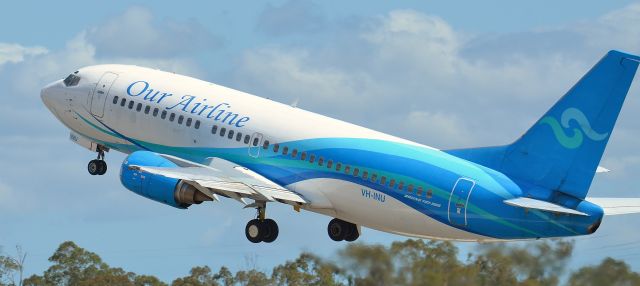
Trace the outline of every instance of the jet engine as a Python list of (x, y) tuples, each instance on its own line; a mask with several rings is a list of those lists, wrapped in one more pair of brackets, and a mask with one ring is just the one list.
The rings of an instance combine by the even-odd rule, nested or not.
[(138, 151), (129, 155), (124, 161), (121, 167), (120, 178), (122, 185), (131, 191), (144, 197), (178, 208), (185, 209), (194, 204), (199, 204), (205, 201), (211, 201), (212, 199), (205, 195), (194, 187), (182, 180), (161, 176), (130, 168), (131, 165), (147, 167), (163, 167), (165, 168), (178, 167), (176, 164), (155, 153), (147, 151)]

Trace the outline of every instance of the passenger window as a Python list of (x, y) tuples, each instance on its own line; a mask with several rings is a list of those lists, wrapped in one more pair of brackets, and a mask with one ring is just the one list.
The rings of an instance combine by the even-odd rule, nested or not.
[(363, 171), (363, 173), (362, 178), (366, 180), (368, 177), (368, 172), (367, 171)]
[(430, 199), (431, 199), (433, 194), (431, 189), (429, 189), (426, 194), (427, 198)]
[(241, 135), (244, 135), (240, 132), (237, 132), (236, 139), (237, 142), (241, 142), (243, 136)]
[(142, 109), (142, 103), (138, 103), (136, 109), (137, 112), (140, 112)]
[(233, 139), (234, 135), (234, 130), (229, 130), (228, 134), (227, 138), (228, 136), (228, 139)]
[(113, 100), (113, 104), (117, 104), (118, 102), (119, 97), (118, 96), (114, 96)]
[(186, 125), (188, 127), (190, 127), (192, 123), (192, 118), (187, 118)]
[(309, 162), (312, 163), (315, 161), (315, 156), (314, 154), (310, 154), (309, 157)]
[(298, 150), (296, 149), (294, 149), (291, 154), (293, 158), (296, 158), (298, 153)]
[(395, 185), (395, 179), (391, 179), (389, 185), (390, 188), (393, 188)]
[(178, 124), (182, 124), (183, 120), (184, 120), (184, 116), (182, 115), (181, 114), (178, 118)]
[(195, 123), (194, 127), (196, 128), (194, 129), (199, 129), (199, 128), (201, 124), (202, 123), (198, 120), (196, 120)]
[(157, 117), (158, 113), (159, 113), (159, 109), (157, 108), (155, 108), (153, 112), (153, 116), (156, 117)]
[(226, 127), (225, 129), (224, 127), (220, 129), (220, 131), (219, 135), (222, 137), (224, 137), (226, 133)]
[(411, 184), (410, 184), (407, 189), (408, 192), (411, 193), (413, 192), (414, 188), (415, 187)]
[(336, 171), (340, 171), (341, 169), (341, 163), (337, 162), (339, 163), (336, 163)]
[(254, 138), (252, 146), (253, 145), (254, 146), (258, 146), (259, 142), (259, 138), (255, 137), (257, 138)]
[(165, 110), (163, 110), (161, 114), (161, 119), (165, 119), (167, 114), (167, 111)]
[(171, 113), (169, 117), (169, 121), (172, 122), (175, 120), (175, 113)]
[(372, 174), (371, 177), (371, 181), (373, 182), (377, 182), (377, 175), (376, 174)]
[(321, 166), (322, 166), (324, 162), (324, 158), (323, 157), (319, 157), (318, 161), (318, 165)]
[(266, 150), (268, 149), (269, 145), (270, 144), (268, 140), (265, 140), (263, 143), (263, 149)]
[(284, 146), (283, 149), (282, 153), (283, 155), (287, 155), (288, 151), (288, 147), (286, 146)]
[(122, 98), (120, 104), (121, 107), (124, 107), (126, 103), (126, 99), (124, 98)]
[(354, 171), (353, 176), (358, 176), (359, 172), (359, 169), (358, 168), (354, 168)]
[(350, 166), (346, 165), (344, 170), (345, 174), (349, 174), (350, 172)]
[(246, 134), (248, 135), (245, 135), (244, 142), (245, 144), (249, 144), (250, 140), (250, 135)]
[(301, 158), (299, 159), (303, 160), (306, 160), (307, 154), (306, 152), (302, 152), (301, 154)]
[(423, 192), (423, 188), (422, 186), (418, 186), (417, 189), (417, 195), (420, 196), (421, 196)]
[(213, 125), (211, 131), (212, 134), (216, 134), (218, 128), (217, 125)]
[(380, 184), (383, 185), (387, 184), (386, 183), (386, 178), (385, 176), (381, 176)]
[(402, 181), (398, 183), (398, 188), (399, 190), (403, 190), (404, 183)]
[(279, 144), (276, 143), (275, 145), (274, 143), (273, 152), (277, 153), (279, 149)]
[(135, 103), (134, 101), (130, 101), (128, 107), (129, 109), (133, 109), (133, 107)]
[(327, 163), (327, 168), (332, 168), (333, 163), (332, 160), (328, 160)]
[(150, 110), (151, 107), (148, 105), (146, 105), (144, 113), (147, 114), (149, 114)]

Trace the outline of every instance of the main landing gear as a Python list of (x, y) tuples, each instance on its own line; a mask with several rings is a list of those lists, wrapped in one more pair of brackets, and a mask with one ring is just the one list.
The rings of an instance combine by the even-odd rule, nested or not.
[(104, 149), (99, 144), (96, 149), (97, 149), (98, 156), (97, 159), (93, 160), (90, 161), (87, 167), (88, 171), (91, 175), (103, 175), (106, 173), (107, 169), (107, 164), (104, 160)]
[(360, 234), (357, 225), (335, 218), (329, 222), (327, 230), (328, 230), (328, 234), (331, 239), (335, 241), (346, 241), (350, 242), (354, 241), (358, 238)]
[(257, 211), (258, 211), (257, 219), (254, 219), (248, 222), (245, 228), (245, 234), (247, 238), (250, 242), (255, 243), (263, 242), (270, 243), (276, 240), (279, 230), (277, 223), (271, 219), (265, 219), (266, 207), (266, 203), (258, 203)]

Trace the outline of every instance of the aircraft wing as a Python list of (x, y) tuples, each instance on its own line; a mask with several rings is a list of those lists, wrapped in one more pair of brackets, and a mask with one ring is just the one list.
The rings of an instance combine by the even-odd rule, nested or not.
[(248, 204), (244, 199), (252, 199), (256, 201), (264, 201), (269, 202), (276, 201), (296, 206), (307, 203), (307, 201), (300, 195), (285, 188), (246, 168), (226, 160), (219, 158), (210, 158), (209, 165), (203, 165), (173, 156), (162, 154), (157, 154), (174, 163), (178, 166), (176, 167), (153, 167), (134, 165), (129, 166), (130, 169), (171, 178), (183, 180), (214, 200), (218, 200), (218, 195), (232, 198), (246, 205)]
[(605, 198), (587, 197), (586, 200), (602, 207), (604, 210), (605, 215), (620, 215), (625, 214), (640, 213), (640, 198)]

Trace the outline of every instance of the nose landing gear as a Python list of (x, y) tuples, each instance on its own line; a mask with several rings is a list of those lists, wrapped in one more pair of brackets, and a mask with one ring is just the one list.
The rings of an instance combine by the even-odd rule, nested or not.
[(265, 242), (268, 243), (275, 241), (278, 236), (279, 230), (277, 223), (271, 219), (265, 219), (266, 203), (262, 203), (257, 207), (258, 213), (258, 218), (252, 220), (248, 222), (245, 228), (245, 234), (248, 240), (253, 243)]
[(91, 175), (103, 175), (106, 173), (107, 169), (107, 164), (104, 160), (104, 149), (99, 144), (96, 149), (97, 149), (98, 155), (97, 159), (93, 160), (90, 161), (87, 167), (88, 171)]

